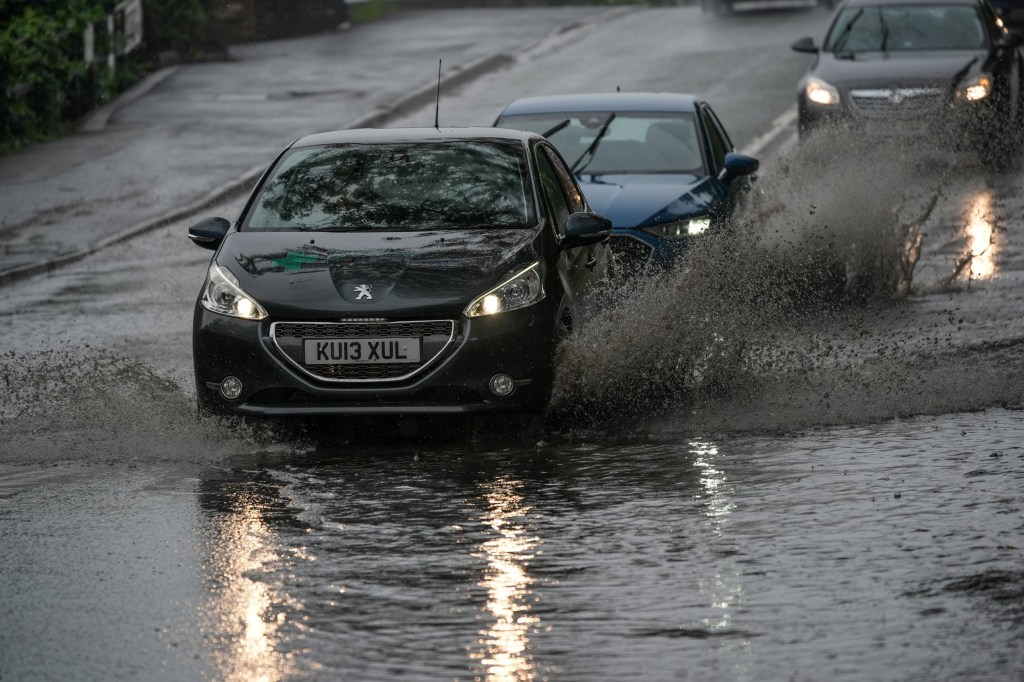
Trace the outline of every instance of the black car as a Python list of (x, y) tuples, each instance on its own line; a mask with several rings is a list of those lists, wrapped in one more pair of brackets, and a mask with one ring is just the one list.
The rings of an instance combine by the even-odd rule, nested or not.
[(837, 123), (863, 130), (911, 132), (990, 151), (1024, 125), (1024, 69), (1019, 49), (1022, 37), (1003, 28), (988, 0), (846, 0), (837, 8), (821, 47), (808, 37), (795, 42), (792, 49), (816, 55), (814, 63), (800, 83), (798, 91), (799, 129), (802, 136), (826, 123)]
[(452, 130), (412, 129), (342, 131), (305, 136), (284, 150), (260, 180), (235, 223), (212, 217), (189, 228), (190, 239), (215, 252), (195, 308), (193, 334), (197, 398), (201, 413), (274, 415), (363, 414), (432, 414), (540, 410), (546, 405), (552, 381), (554, 349), (560, 337), (586, 316), (587, 295), (606, 274), (610, 221), (592, 213), (560, 154), (539, 134), (485, 128)]

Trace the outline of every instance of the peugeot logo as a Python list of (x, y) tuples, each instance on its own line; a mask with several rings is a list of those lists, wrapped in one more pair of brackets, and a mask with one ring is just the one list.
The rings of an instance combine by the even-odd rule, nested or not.
[(357, 294), (356, 300), (367, 299), (372, 301), (372, 295), (371, 286), (367, 284), (362, 284), (355, 287), (354, 290)]

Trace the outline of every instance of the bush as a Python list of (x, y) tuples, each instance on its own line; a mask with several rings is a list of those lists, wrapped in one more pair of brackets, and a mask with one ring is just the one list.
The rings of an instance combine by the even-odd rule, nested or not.
[(104, 19), (113, 9), (118, 0), (0, 0), (0, 153), (63, 134), (73, 122), (154, 68), (159, 51), (174, 49), (187, 58), (196, 53), (205, 41), (205, 16), (201, 0), (143, 0), (143, 15), (145, 23), (144, 49), (119, 60), (117, 69), (112, 74), (103, 62), (87, 63), (84, 59), (83, 35), (89, 25), (94, 25), (97, 54), (107, 53), (111, 43)]
[(93, 79), (89, 66), (82, 60), (82, 35), (86, 27), (104, 16), (103, 3), (90, 0), (0, 0), (0, 86), (0, 148), (7, 149), (45, 137), (62, 128), (69, 118), (79, 115), (90, 107), (82, 99), (83, 85)]
[(206, 18), (202, 0), (145, 0), (143, 13), (146, 50), (154, 54), (171, 50), (177, 51), (183, 58), (193, 56), (206, 44)]

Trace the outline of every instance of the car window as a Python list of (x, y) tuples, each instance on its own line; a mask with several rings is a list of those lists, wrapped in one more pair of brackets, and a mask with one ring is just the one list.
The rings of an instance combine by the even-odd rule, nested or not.
[(557, 175), (562, 186), (563, 191), (568, 201), (571, 212), (581, 212), (585, 210), (585, 202), (577, 184), (562, 161), (552, 149), (546, 146), (540, 147), (548, 157)]
[(243, 228), (313, 230), (347, 229), (392, 230), (455, 229), (485, 226), (522, 228), (535, 225), (524, 150), (518, 142), (463, 140), (438, 142), (326, 145), (294, 148), (278, 162), (243, 223)]
[(718, 117), (711, 108), (710, 106), (705, 105), (704, 110), (712, 123), (727, 152), (733, 151), (735, 148), (724, 127)]
[(701, 110), (701, 114), (707, 134), (712, 153), (713, 161), (716, 172), (724, 167), (725, 154), (731, 151), (719, 131), (719, 126), (713, 116), (707, 108), (703, 107)]
[(556, 230), (559, 234), (563, 233), (568, 216), (571, 211), (560, 180), (551, 161), (546, 154), (538, 149), (537, 158), (538, 174), (542, 190)]
[(988, 36), (976, 6), (966, 5), (941, 4), (846, 8), (839, 13), (826, 38), (824, 48), (826, 52), (904, 51), (924, 50), (973, 50), (988, 47)]
[(618, 173), (669, 173), (706, 174), (694, 114), (682, 112), (617, 112), (591, 154), (584, 158), (585, 153), (594, 143), (611, 113), (606, 111), (519, 115), (500, 117), (497, 126), (529, 131), (545, 135), (575, 172), (596, 175)]

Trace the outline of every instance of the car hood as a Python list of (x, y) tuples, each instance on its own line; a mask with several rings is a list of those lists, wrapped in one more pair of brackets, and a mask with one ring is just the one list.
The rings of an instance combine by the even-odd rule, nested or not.
[(539, 227), (528, 229), (493, 229), (404, 232), (236, 232), (228, 234), (215, 260), (238, 277), (241, 288), (265, 307), (273, 318), (384, 315), (400, 311), (404, 315), (457, 315), (474, 298), (498, 283), (517, 267), (524, 267), (538, 258), (542, 231)]
[(688, 217), (709, 212), (721, 197), (710, 177), (685, 174), (589, 175), (584, 174), (580, 179), (580, 186), (593, 211), (609, 218), (615, 228), (632, 228), (672, 219)]
[(831, 53), (823, 53), (814, 71), (814, 75), (841, 89), (862, 88), (878, 88), (898, 86), (913, 87), (954, 87), (968, 78), (982, 72), (986, 67), (988, 51), (954, 51), (872, 52), (857, 53), (855, 59), (838, 59)]

